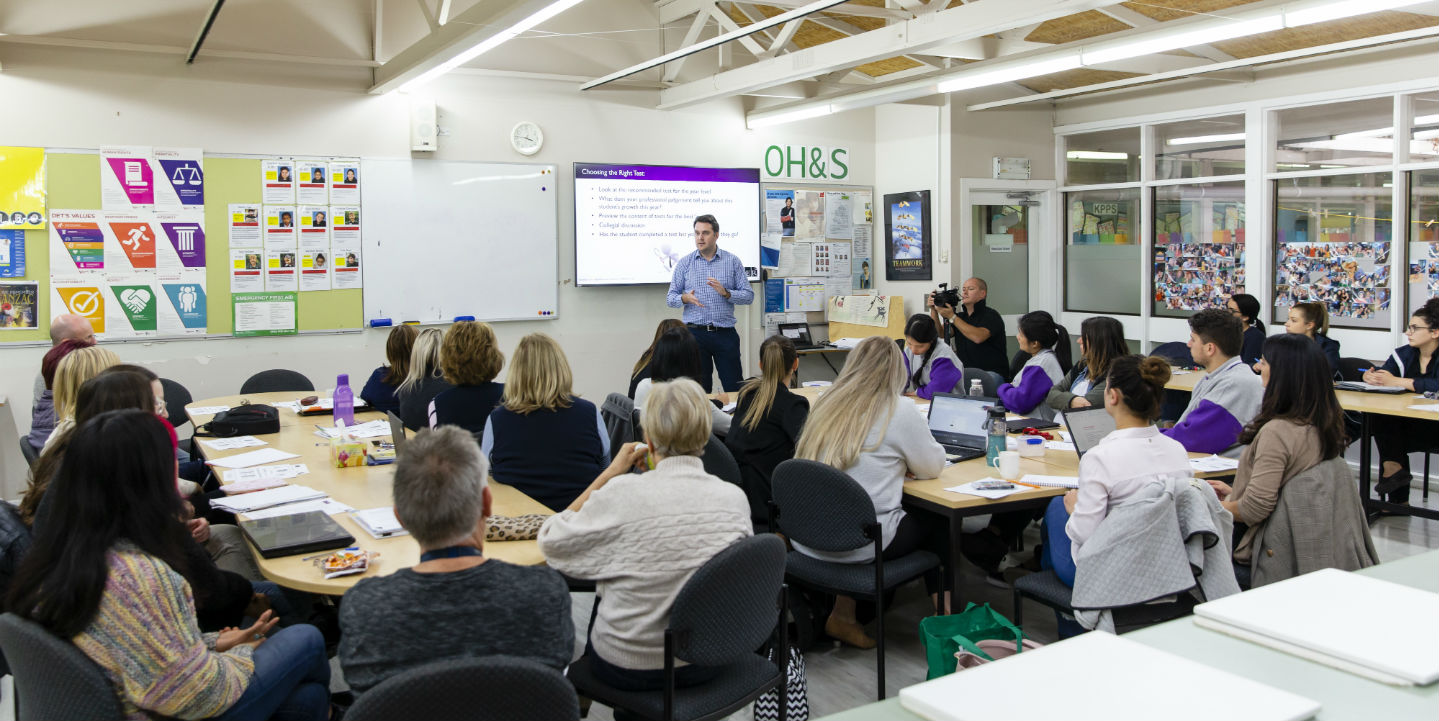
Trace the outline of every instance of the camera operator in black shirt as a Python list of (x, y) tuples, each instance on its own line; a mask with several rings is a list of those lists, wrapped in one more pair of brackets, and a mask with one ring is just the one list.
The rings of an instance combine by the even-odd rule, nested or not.
[(986, 305), (987, 283), (978, 277), (966, 280), (957, 292), (941, 283), (939, 291), (930, 294), (926, 300), (930, 314), (945, 341), (951, 345), (965, 367), (973, 367), (995, 372), (1004, 380), (1009, 376), (1004, 321), (999, 313)]

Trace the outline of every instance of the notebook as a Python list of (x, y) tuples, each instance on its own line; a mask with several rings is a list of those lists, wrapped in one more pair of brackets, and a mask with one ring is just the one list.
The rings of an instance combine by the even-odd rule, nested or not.
[(900, 690), (900, 706), (930, 721), (1165, 721), (1297, 721), (1314, 717), (1322, 707), (1318, 702), (1112, 634), (1093, 632)]
[(1405, 388), (1397, 386), (1382, 386), (1369, 384), (1361, 381), (1340, 381), (1335, 383), (1336, 389), (1364, 392), (1368, 392), (1388, 394), (1396, 394), (1408, 392)]
[(1091, 407), (1087, 408), (1066, 410), (1063, 414), (1063, 421), (1075, 450), (1080, 458), (1116, 429), (1116, 423), (1104, 407)]
[(308, 513), (265, 518), (254, 520), (240, 520), (238, 524), (245, 535), (264, 558), (273, 558), (347, 547), (354, 543), (355, 538), (323, 511), (314, 511)]
[(211, 500), (211, 506), (235, 513), (242, 513), (302, 501), (326, 497), (325, 493), (304, 485), (286, 485), (274, 488), (236, 495), (229, 495)]
[(376, 539), (408, 534), (396, 517), (393, 506), (354, 511), (353, 517), (359, 526)]
[(1367, 576), (1335, 569), (1324, 569), (1195, 606), (1195, 624), (1391, 685), (1426, 685), (1439, 681), (1439, 594)]
[(987, 432), (986, 425), (989, 409), (995, 403), (995, 399), (948, 393), (936, 393), (931, 400), (928, 415), (928, 426), (934, 439), (944, 447), (951, 460), (956, 462), (986, 455)]

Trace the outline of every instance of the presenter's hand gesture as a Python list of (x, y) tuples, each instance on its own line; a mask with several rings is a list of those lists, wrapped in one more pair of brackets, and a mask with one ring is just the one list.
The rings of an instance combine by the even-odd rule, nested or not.
[(704, 304), (699, 301), (695, 295), (694, 291), (690, 290), (681, 295), (681, 299), (683, 303), (695, 305), (699, 307), (704, 307)]
[(730, 293), (720, 281), (712, 277), (707, 279), (707, 284), (717, 292), (726, 298), (730, 298)]

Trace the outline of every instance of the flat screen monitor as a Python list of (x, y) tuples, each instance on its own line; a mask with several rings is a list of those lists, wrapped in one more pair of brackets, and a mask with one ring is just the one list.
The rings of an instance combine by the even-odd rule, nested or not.
[(576, 282), (578, 286), (669, 284), (678, 259), (696, 250), (693, 227), (696, 216), (714, 215), (720, 226), (719, 248), (739, 256), (750, 282), (759, 281), (762, 212), (759, 169), (755, 168), (709, 168), (668, 166), (574, 163)]

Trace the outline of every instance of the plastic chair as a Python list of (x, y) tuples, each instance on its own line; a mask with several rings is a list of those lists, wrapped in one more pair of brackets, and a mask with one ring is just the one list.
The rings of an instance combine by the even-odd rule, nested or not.
[(26, 434), (19, 436), (19, 443), (22, 454), (26, 461), (28, 466), (32, 467), (38, 460), (39, 454), (29, 442)]
[[(1013, 612), (1015, 625), (1022, 627), (1023, 599), (1032, 599), (1058, 612), (1073, 615), (1072, 588), (1064, 584), (1051, 569), (1019, 577), (1013, 583), (1014, 601)], [(1175, 601), (1163, 603), (1140, 604), (1112, 610), (1117, 633), (1123, 633), (1177, 618), (1190, 614), (1197, 601), (1189, 594), (1182, 594)]]
[(255, 374), (245, 381), (240, 390), (240, 394), (289, 391), (311, 392), (315, 390), (314, 384), (304, 375), (291, 370), (281, 369), (271, 369)]
[(11, 613), (0, 614), (0, 643), (15, 679), (17, 702), (17, 719), (85, 719), (97, 721), (119, 720), (124, 718), (120, 702), (113, 687), (101, 668), (71, 643), (57, 637), (39, 625)]
[(960, 386), (955, 389), (956, 393), (968, 394), (972, 380), (980, 380), (982, 392), (983, 397), (997, 398), (997, 387), (1003, 382), (997, 373), (978, 368), (965, 367), (962, 372), (962, 378)]
[(706, 472), (734, 485), (743, 486), (739, 467), (733, 455), (724, 442), (712, 434), (708, 440), (701, 459)]
[(164, 392), (168, 419), (172, 426), (179, 427), (190, 421), (189, 417), (185, 409), (187, 405), (193, 402), (193, 396), (185, 386), (173, 380), (162, 378), (160, 379)]
[(779, 464), (773, 473), (772, 488), (774, 503), (770, 527), (783, 533), (792, 541), (820, 551), (839, 552), (854, 550), (872, 544), (875, 558), (874, 562), (853, 564), (823, 561), (793, 550), (788, 554), (787, 576), (798, 584), (828, 593), (875, 601), (878, 627), (876, 668), (879, 700), (885, 699), (885, 592), (911, 581), (940, 566), (940, 558), (926, 551), (916, 551), (894, 560), (883, 560), (883, 534), (871, 499), (862, 487), (848, 475), (827, 465), (810, 460), (792, 459)]
[[(785, 544), (776, 535), (764, 534), (742, 539), (711, 558), (693, 574), (680, 591), (673, 604), (664, 637), (665, 681), (662, 691), (642, 692), (622, 691), (599, 682), (593, 675), (588, 654), (570, 666), (567, 675), (578, 691), (586, 697), (637, 716), (658, 721), (706, 721), (727, 717), (772, 689), (779, 688), (779, 719), (786, 719), (786, 679), (787, 653), (776, 653), (774, 663), (754, 652), (778, 630), (777, 648), (787, 649), (785, 593)], [(717, 677), (703, 684), (681, 688), (673, 686), (676, 659), (703, 666), (722, 669)]]
[(361, 695), (345, 714), (345, 718), (360, 721), (420, 718), (436, 721), (505, 721), (522, 718), (537, 721), (578, 721), (579, 703), (573, 688), (560, 671), (529, 659), (497, 655), (461, 660), (449, 659), (428, 664), (393, 676)]

